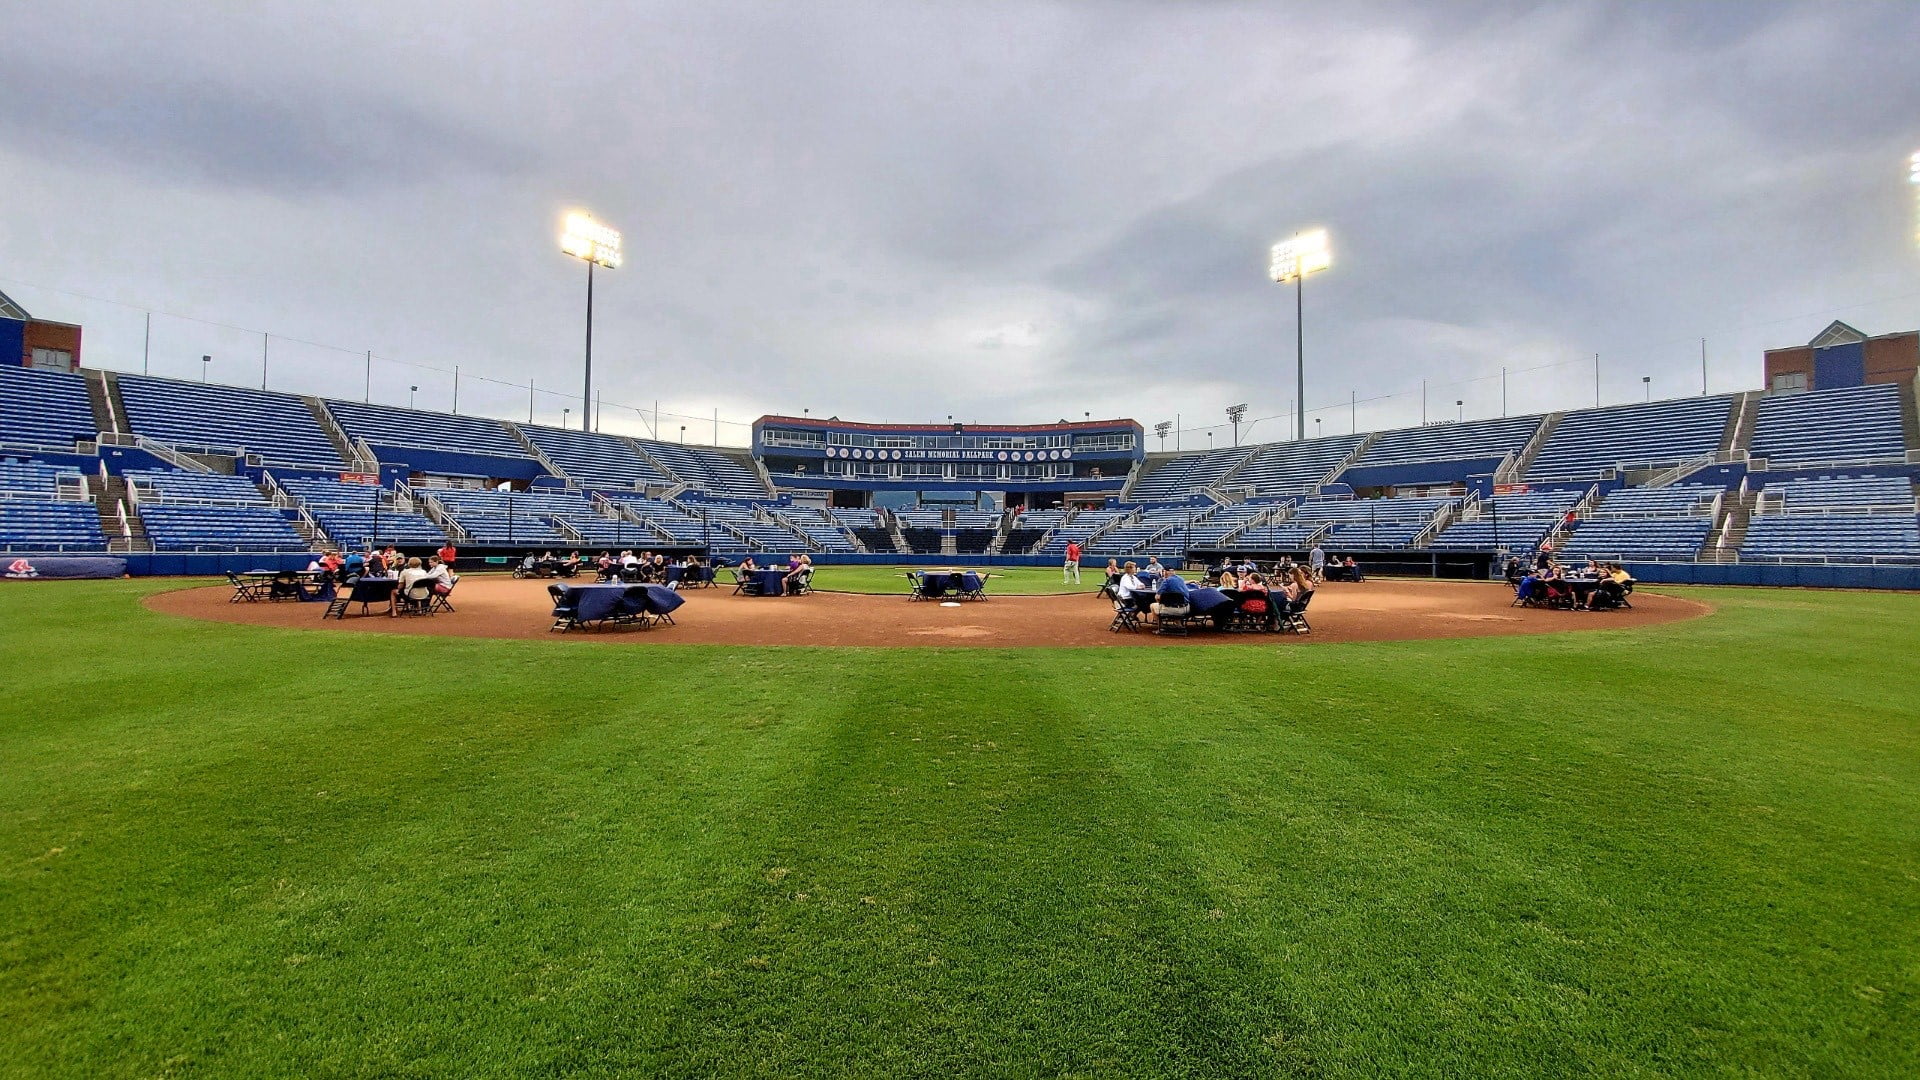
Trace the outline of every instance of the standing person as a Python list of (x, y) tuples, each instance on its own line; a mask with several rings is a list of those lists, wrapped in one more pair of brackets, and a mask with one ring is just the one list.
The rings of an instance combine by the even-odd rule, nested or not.
[(1316, 541), (1309, 553), (1309, 565), (1313, 579), (1316, 583), (1324, 581), (1326, 564), (1326, 554), (1320, 544)]
[(1063, 583), (1071, 583), (1078, 584), (1080, 580), (1080, 562), (1082, 550), (1078, 540), (1070, 540), (1066, 547), (1065, 558), (1063, 566)]
[(452, 539), (448, 538), (446, 542), (436, 553), (440, 564), (448, 568), (450, 573), (457, 557), (457, 549)]

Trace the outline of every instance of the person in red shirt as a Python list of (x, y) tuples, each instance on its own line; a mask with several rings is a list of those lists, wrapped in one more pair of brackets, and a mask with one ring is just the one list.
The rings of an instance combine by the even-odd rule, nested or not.
[(446, 544), (437, 551), (439, 562), (451, 570), (457, 557), (457, 550), (450, 538)]
[(1066, 547), (1063, 569), (1063, 583), (1071, 582), (1077, 584), (1081, 581), (1079, 572), (1081, 555), (1081, 547), (1077, 540), (1070, 540)]

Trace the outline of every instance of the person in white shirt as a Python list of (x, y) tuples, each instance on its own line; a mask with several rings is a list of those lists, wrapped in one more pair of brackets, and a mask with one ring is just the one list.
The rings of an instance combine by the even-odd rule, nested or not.
[(1152, 596), (1151, 591), (1138, 575), (1138, 565), (1129, 560), (1124, 566), (1119, 580), (1113, 590), (1117, 605), (1142, 610), (1146, 607), (1144, 601), (1150, 601)]
[(398, 587), (403, 593), (409, 591), (422, 580), (430, 576), (423, 566), (421, 561), (417, 556), (407, 560), (406, 568), (399, 573)]
[(1325, 581), (1326, 554), (1320, 545), (1316, 542), (1309, 552), (1309, 565), (1314, 583)]
[(1148, 573), (1160, 577), (1165, 576), (1165, 569), (1156, 556), (1150, 556), (1149, 561), (1144, 570)]

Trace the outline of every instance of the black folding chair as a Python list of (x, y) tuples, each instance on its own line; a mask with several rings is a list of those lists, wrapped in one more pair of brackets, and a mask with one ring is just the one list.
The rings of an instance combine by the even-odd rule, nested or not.
[(800, 572), (796, 580), (794, 595), (810, 595), (813, 591), (812, 582), (813, 570), (809, 567)]
[(1191, 605), (1186, 598), (1177, 594), (1162, 594), (1156, 614), (1156, 633), (1168, 636), (1188, 636), (1188, 621), (1192, 615)]
[(432, 612), (444, 611), (450, 613), (456, 610), (450, 602), (450, 597), (458, 582), (459, 578), (451, 578), (445, 582), (445, 590), (441, 591), (438, 587), (440, 583), (436, 580), (435, 588), (433, 592)]
[(564, 633), (579, 625), (578, 614), (578, 595), (564, 585), (555, 584), (548, 586), (547, 590), (553, 602), (552, 617), (554, 621), (549, 632), (558, 631)]
[(249, 581), (242, 579), (234, 572), (228, 571), (225, 576), (234, 589), (229, 601), (230, 603), (257, 602), (267, 599), (271, 588), (271, 581)]
[(1114, 600), (1115, 615), (1109, 626), (1109, 632), (1117, 632), (1124, 630), (1131, 632), (1139, 632), (1138, 610), (1130, 600)]
[(434, 607), (432, 588), (435, 579), (423, 578), (411, 587), (400, 591), (395, 597), (396, 609), (400, 615), (432, 615)]
[(627, 587), (624, 591), (619, 605), (611, 616), (611, 620), (617, 625), (637, 625), (643, 629), (650, 628), (653, 618), (648, 611), (648, 601), (647, 586), (643, 584), (635, 584)]
[(1289, 602), (1281, 614), (1279, 628), (1280, 632), (1289, 632), (1299, 634), (1306, 634), (1312, 631), (1306, 617), (1306, 611), (1315, 594), (1312, 590), (1303, 595), (1296, 601)]

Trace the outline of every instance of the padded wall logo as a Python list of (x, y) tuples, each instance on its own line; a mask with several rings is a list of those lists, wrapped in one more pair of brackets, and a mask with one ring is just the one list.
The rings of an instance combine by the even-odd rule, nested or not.
[(11, 579), (26, 578), (35, 578), (39, 576), (38, 572), (33, 566), (30, 561), (24, 558), (19, 558), (8, 563), (4, 576)]

